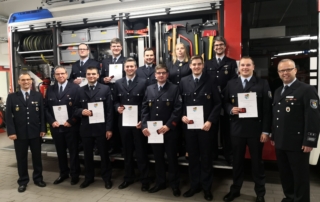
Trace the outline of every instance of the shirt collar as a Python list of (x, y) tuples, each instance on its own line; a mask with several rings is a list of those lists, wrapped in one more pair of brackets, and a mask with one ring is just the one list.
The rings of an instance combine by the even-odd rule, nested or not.
[[(95, 87), (96, 87), (97, 83), (97, 81), (92, 85)], [(93, 86), (89, 84), (87, 84), (90, 86)]]
[(27, 91), (23, 91), (25, 90), (20, 89), (23, 95), (25, 96), (25, 93), (28, 92), (30, 96), (30, 89)]
[(117, 62), (121, 56), (121, 53), (120, 55), (116, 57), (112, 56), (112, 61), (115, 57), (116, 59), (115, 63), (116, 62)]
[(287, 84), (283, 84), (285, 87), (287, 85), (289, 87), (296, 81), (296, 77), (291, 83)]
[(133, 81), (135, 77), (135, 76), (130, 79), (126, 76), (126, 80), (128, 83), (129, 80)]
[(151, 65), (145, 64), (146, 68), (152, 67), (153, 65), (152, 63)]
[(194, 81), (196, 77), (197, 79), (198, 77), (199, 81), (202, 75), (201, 73), (201, 75), (197, 77), (193, 74), (192, 74)]
[(216, 59), (218, 62), (218, 58), (222, 59), (220, 60), (222, 61), (225, 56), (226, 55), (223, 55), (219, 57), (217, 55), (216, 54)]
[(68, 81), (67, 80), (62, 84), (60, 84), (58, 81), (58, 83), (59, 89), (61, 85), (63, 87), (63, 90), (66, 86)]
[(166, 83), (166, 81), (163, 85), (159, 85), (159, 83), (157, 83), (158, 88), (162, 87), (163, 88)]
[(89, 57), (90, 56), (86, 57), (85, 59), (81, 60), (80, 58), (80, 64), (81, 62), (82, 61), (84, 65), (87, 61), (88, 61)]
[(243, 83), (246, 78), (248, 81), (249, 82), (251, 80), (252, 76), (245, 78), (241, 76), (240, 76), (242, 83)]

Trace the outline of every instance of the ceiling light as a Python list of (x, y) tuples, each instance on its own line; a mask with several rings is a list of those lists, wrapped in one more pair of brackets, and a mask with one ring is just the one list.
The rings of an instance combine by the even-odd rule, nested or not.
[(278, 56), (293, 55), (304, 54), (313, 53), (317, 52), (317, 49), (309, 49), (311, 50), (299, 51), (287, 52), (276, 54), (278, 55), (273, 55), (277, 57)]
[(306, 36), (293, 37), (289, 40), (292, 42), (297, 41), (312, 40), (316, 40), (319, 38), (316, 36), (304, 35)]

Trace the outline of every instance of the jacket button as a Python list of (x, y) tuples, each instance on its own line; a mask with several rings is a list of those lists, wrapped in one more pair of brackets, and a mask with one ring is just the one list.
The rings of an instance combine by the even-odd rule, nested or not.
[(279, 120), (279, 118), (276, 119)]
[(216, 77), (219, 78), (219, 76)]
[(29, 117), (26, 118), (29, 119)]
[(26, 123), (29, 124), (29, 123), (30, 122)]
[(179, 83), (179, 82), (180, 81), (176, 82)]
[(277, 127), (278, 129), (278, 126)]
[(129, 95), (129, 93), (126, 94)]
[(159, 101), (158, 99), (157, 101)]
[(196, 95), (196, 92), (193, 94)]
[(158, 105), (156, 108), (158, 109)]
[(197, 101), (195, 99), (192, 101)]
[(158, 116), (158, 114), (155, 115)]
[(25, 108), (28, 109), (28, 108), (29, 107)]
[(278, 104), (280, 105), (282, 103), (279, 102)]
[(130, 99), (126, 100), (129, 101), (130, 101)]
[(280, 112), (280, 110), (277, 110), (277, 112)]
[(58, 101), (61, 102), (61, 100)]

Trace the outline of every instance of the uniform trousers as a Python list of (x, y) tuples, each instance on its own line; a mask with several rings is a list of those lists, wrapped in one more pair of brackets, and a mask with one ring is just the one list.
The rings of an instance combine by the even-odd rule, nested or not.
[[(78, 148), (78, 133), (69, 131), (67, 132), (56, 132), (52, 130), (52, 135), (55, 145), (58, 157), (59, 166), (60, 172), (60, 176), (69, 176), (69, 173), (71, 177), (75, 178), (79, 177), (80, 173), (79, 155)], [(68, 148), (70, 159), (70, 169), (68, 166), (68, 161), (67, 150)]]
[(30, 147), (31, 152), (32, 156), (33, 172), (33, 180), (34, 182), (38, 182), (43, 180), (42, 171), (41, 149), (41, 141), (40, 134), (39, 132), (39, 137), (30, 139), (18, 139), (14, 140), (14, 145), (17, 162), (17, 163), (19, 178), (17, 182), (20, 185), (27, 185), (29, 181), (28, 166), (28, 149), (30, 145)]
[(251, 163), (253, 180), (255, 184), (254, 190), (255, 190), (257, 196), (264, 196), (266, 191), (265, 188), (265, 180), (264, 165), (262, 159), (262, 152), (264, 144), (260, 142), (260, 134), (259, 136), (250, 138), (243, 137), (231, 136), (231, 140), (233, 149), (233, 184), (230, 189), (230, 192), (235, 193), (239, 193), (243, 183), (244, 179), (244, 166), (245, 160), (246, 146), (248, 146), (251, 158)]
[(166, 164), (164, 156), (165, 153), (167, 155), (168, 167), (168, 179), (172, 188), (177, 188), (179, 187), (180, 179), (178, 171), (177, 149), (177, 142), (178, 136), (175, 130), (170, 130), (164, 134), (164, 143), (162, 144), (151, 144), (155, 159), (156, 181), (156, 185), (161, 186), (165, 186), (166, 184)]
[(309, 159), (310, 153), (305, 153), (302, 151), (289, 151), (278, 149), (276, 149), (276, 153), (278, 168), (279, 166), (280, 177), (283, 189), (284, 194), (287, 198), (282, 201), (285, 202), (310, 202), (310, 193), (309, 170)]
[(140, 181), (144, 184), (149, 183), (149, 165), (147, 149), (147, 137), (144, 136), (141, 130), (134, 127), (119, 127), (120, 132), (122, 141), (124, 157), (125, 168), (125, 172), (124, 181), (133, 182), (134, 182), (135, 178), (134, 165), (134, 158), (133, 154), (135, 150), (137, 164), (138, 168), (140, 172)]
[(195, 190), (202, 187), (205, 191), (210, 191), (212, 186), (213, 178), (212, 156), (213, 156), (212, 148), (213, 134), (214, 127), (210, 127), (212, 128), (208, 131), (204, 131), (199, 129), (195, 129), (185, 130), (186, 138), (186, 149), (188, 153), (189, 159), (189, 173), (191, 181), (191, 189)]
[(94, 171), (94, 167), (93, 150), (94, 144), (96, 145), (100, 152), (101, 162), (101, 176), (102, 178), (105, 182), (111, 180), (112, 170), (110, 163), (109, 155), (108, 153), (107, 140), (105, 134), (104, 136), (88, 137), (82, 137), (84, 149), (85, 170), (85, 180), (89, 180), (87, 181), (93, 180), (95, 175)]

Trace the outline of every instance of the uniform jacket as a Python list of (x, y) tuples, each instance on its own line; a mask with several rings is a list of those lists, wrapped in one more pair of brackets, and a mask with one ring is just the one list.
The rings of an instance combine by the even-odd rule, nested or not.
[(106, 83), (102, 80), (106, 77), (112, 76), (113, 75), (109, 75), (109, 65), (112, 64), (122, 64), (123, 66), (123, 78), (125, 75), (124, 68), (124, 64), (126, 60), (126, 58), (121, 55), (117, 61), (115, 62), (117, 63), (113, 63), (113, 58), (111, 57), (109, 57), (103, 60), (102, 63), (102, 67), (100, 77), (100, 83), (107, 85), (110, 87), (111, 91), (113, 91), (114, 83)]
[(44, 111), (42, 94), (38, 92), (30, 90), (30, 94), (28, 104), (25, 100), (23, 95), (21, 91), (9, 94), (7, 98), (6, 107), (6, 112), (7, 132), (8, 136), (15, 134), (17, 135), (17, 139), (30, 139), (40, 137), (40, 132), (46, 132)]
[[(76, 116), (81, 118), (80, 135), (84, 137), (99, 136), (105, 136), (107, 131), (112, 131), (113, 113), (113, 105), (111, 93), (110, 89), (108, 86), (98, 83), (92, 93), (88, 86), (88, 85), (81, 87), (78, 92), (78, 96), (76, 97), (75, 112)], [(85, 109), (88, 109), (88, 104), (93, 102), (103, 102), (104, 107), (104, 111), (105, 121), (104, 123), (89, 124), (89, 116), (83, 116), (81, 112)]]
[[(121, 79), (116, 81), (115, 86), (114, 106), (116, 111), (120, 105), (138, 105), (138, 121), (142, 120), (141, 119), (141, 115), (142, 103), (145, 92), (147, 85), (146, 79), (140, 78), (136, 76), (133, 81), (130, 87), (127, 86), (127, 81), (125, 76)], [(122, 124), (122, 115), (123, 114), (119, 115), (119, 121), (120, 127)]]
[(154, 71), (155, 67), (155, 65), (152, 65), (152, 67), (150, 71), (148, 73), (148, 71), (146, 67), (146, 65), (139, 67), (136, 72), (136, 75), (141, 78), (143, 78), (147, 80), (147, 84), (148, 86), (152, 84), (156, 84), (157, 82), (156, 78), (155, 77)]
[(181, 110), (182, 104), (179, 98), (179, 90), (178, 86), (168, 82), (167, 81), (163, 88), (159, 93), (158, 88), (158, 84), (153, 84), (148, 86), (143, 99), (141, 119), (142, 123), (142, 130), (147, 127), (147, 121), (155, 121), (162, 120), (164, 125), (168, 126), (171, 130), (175, 129), (176, 125), (181, 118)]
[(72, 70), (69, 79), (69, 81), (74, 82), (72, 81), (79, 77), (86, 77), (86, 71), (88, 67), (93, 66), (98, 68), (99, 71), (100, 69), (100, 63), (95, 60), (89, 58), (83, 65), (84, 66), (80, 66), (80, 60), (76, 61), (72, 66)]
[(245, 137), (253, 137), (260, 136), (262, 132), (271, 133), (271, 123), (272, 115), (271, 111), (272, 103), (272, 98), (270, 89), (267, 80), (262, 79), (252, 76), (249, 82), (248, 82), (243, 90), (243, 85), (240, 77), (229, 81), (225, 89), (224, 96), (224, 105), (226, 113), (230, 114), (232, 108), (238, 106), (238, 93), (251, 92), (256, 92), (257, 98), (258, 118), (241, 118), (237, 115), (230, 115), (230, 132), (232, 136)]
[[(60, 97), (59, 92), (59, 87), (58, 83), (56, 83), (48, 88), (46, 92), (45, 103), (45, 113), (48, 124), (49, 123), (51, 132), (52, 131), (61, 132), (66, 132), (68, 131), (77, 129), (78, 126), (79, 128), (79, 119), (73, 116), (74, 112), (74, 107), (75, 101), (78, 91), (80, 87), (77, 85), (69, 81), (61, 95)], [(54, 114), (53, 107), (53, 106), (57, 106), (60, 105), (66, 105), (68, 114), (68, 120), (65, 120), (73, 127), (65, 127), (61, 124), (59, 128), (54, 128), (52, 127), (52, 123), (56, 121)]]
[(219, 119), (221, 108), (221, 98), (217, 87), (211, 77), (207, 74), (203, 73), (200, 78), (198, 85), (196, 86), (192, 75), (182, 78), (180, 85), (180, 92), (183, 104), (183, 112), (182, 116), (186, 116), (190, 119), (193, 118), (187, 116), (187, 106), (203, 106), (204, 122), (209, 121), (213, 124), (217, 125)]
[(176, 61), (173, 65), (173, 62), (171, 61), (167, 63), (167, 67), (169, 72), (169, 78), (168, 78), (170, 82), (174, 84), (179, 85), (180, 82), (182, 78), (191, 74), (192, 73), (188, 62), (184, 62)]
[(275, 92), (273, 106), (273, 123), (272, 138), (275, 142), (275, 147), (278, 149), (293, 151), (300, 151), (302, 146), (317, 147), (318, 136), (320, 129), (319, 97), (314, 87), (297, 80), (281, 94), (283, 86), (278, 88)]
[(215, 79), (217, 85), (221, 91), (224, 89), (227, 84), (228, 81), (234, 78), (238, 77), (236, 70), (237, 72), (237, 66), (236, 61), (232, 59), (225, 56), (221, 62), (219, 66), (217, 63), (217, 58), (215, 57), (212, 59), (205, 62), (203, 71), (205, 72)]

